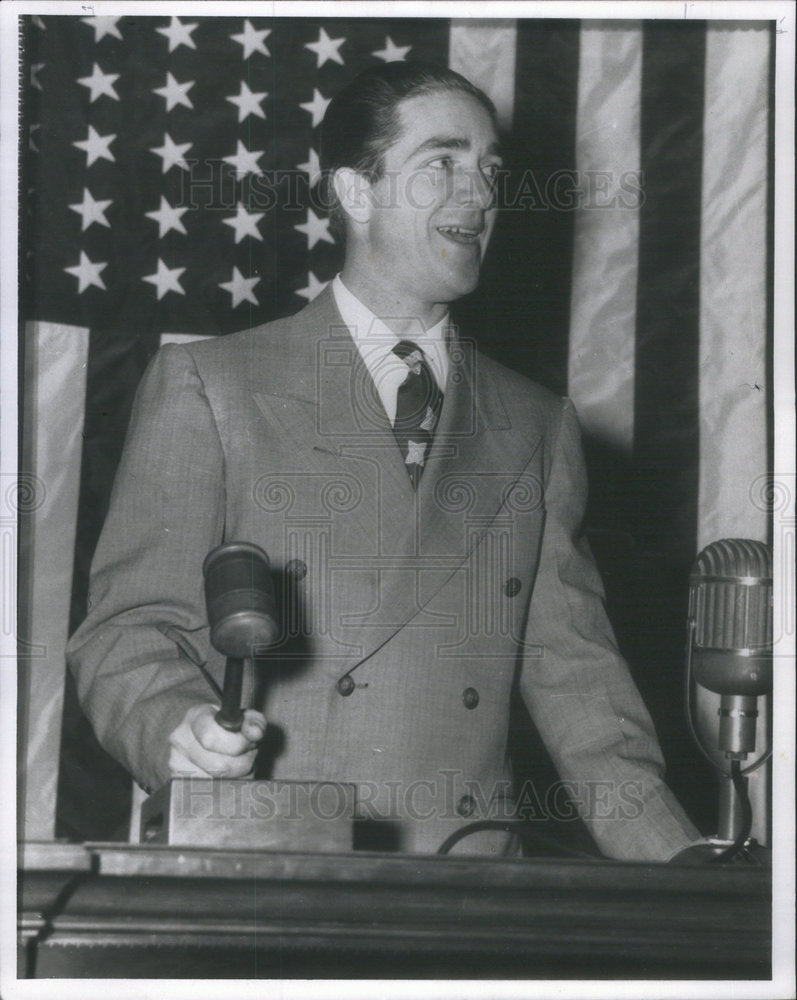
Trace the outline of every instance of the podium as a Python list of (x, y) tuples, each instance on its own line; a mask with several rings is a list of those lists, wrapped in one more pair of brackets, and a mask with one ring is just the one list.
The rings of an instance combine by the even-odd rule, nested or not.
[(770, 977), (770, 872), (766, 867), (734, 866), (693, 867), (555, 859), (497, 859), (458, 855), (439, 857), (354, 852), (341, 854), (161, 847), (147, 845), (28, 843), (20, 849), (19, 977), (216, 979), (320, 978), (571, 979), (749, 979)]

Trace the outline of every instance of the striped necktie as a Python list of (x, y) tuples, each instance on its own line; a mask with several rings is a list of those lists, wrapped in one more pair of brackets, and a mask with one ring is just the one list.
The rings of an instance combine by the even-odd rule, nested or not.
[(396, 416), (393, 429), (398, 444), (401, 450), (413, 489), (417, 488), (433, 438), (443, 401), (443, 395), (432, 373), (422, 350), (412, 341), (402, 340), (393, 348), (393, 352), (404, 361), (408, 368), (406, 379), (398, 389), (397, 396)]

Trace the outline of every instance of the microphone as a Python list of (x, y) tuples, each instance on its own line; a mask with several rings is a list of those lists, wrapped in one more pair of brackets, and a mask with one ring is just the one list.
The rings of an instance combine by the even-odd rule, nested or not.
[[(720, 792), (720, 839), (737, 840), (748, 826), (741, 843), (747, 838), (752, 820), (741, 764), (755, 749), (759, 697), (770, 692), (772, 684), (772, 557), (770, 548), (757, 540), (725, 539), (711, 544), (702, 550), (695, 561), (690, 574), (687, 658), (687, 718), (692, 736), (713, 766), (719, 767), (710, 751), (721, 752), (729, 763), (733, 791), (727, 779), (727, 771), (719, 766), (723, 776)], [(718, 720), (705, 741), (695, 729), (691, 717), (691, 679), (697, 684), (720, 696)]]
[(277, 640), (279, 632), (275, 600), (268, 556), (259, 546), (244, 542), (229, 542), (214, 548), (205, 558), (203, 568), (207, 614), (210, 630), (210, 641), (216, 650), (227, 657), (221, 708), (215, 717), (216, 722), (229, 731), (239, 732), (244, 717), (241, 705), (244, 659), (253, 657)]

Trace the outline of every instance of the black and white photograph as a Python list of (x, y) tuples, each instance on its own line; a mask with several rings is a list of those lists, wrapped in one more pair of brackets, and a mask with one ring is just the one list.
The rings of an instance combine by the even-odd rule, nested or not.
[(794, 4), (762, 3), (61, 3), (12, 0), (2, 14), (2, 620), (2, 996), (276, 997), (782, 997), (794, 995), (795, 438), (794, 433)]

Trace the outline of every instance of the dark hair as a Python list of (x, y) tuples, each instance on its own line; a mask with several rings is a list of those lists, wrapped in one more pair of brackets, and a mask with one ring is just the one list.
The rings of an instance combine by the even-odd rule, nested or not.
[(331, 182), (334, 172), (341, 167), (350, 167), (374, 183), (383, 175), (385, 151), (400, 137), (401, 125), (398, 110), (399, 103), (411, 97), (442, 91), (457, 91), (472, 96), (486, 109), (497, 129), (497, 115), (495, 107), (488, 96), (464, 77), (449, 68), (421, 61), (397, 61), (367, 69), (356, 77), (332, 99), (326, 111), (320, 133), (321, 194), (324, 203), (330, 207), (330, 223), (338, 236), (344, 232), (343, 215)]

